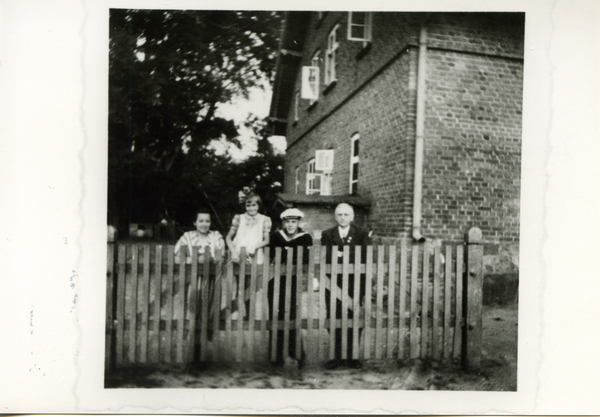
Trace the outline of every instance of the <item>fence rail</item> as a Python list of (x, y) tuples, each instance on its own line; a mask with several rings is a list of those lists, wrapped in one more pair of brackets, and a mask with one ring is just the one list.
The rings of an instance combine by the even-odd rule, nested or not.
[[(289, 343), (295, 343), (298, 359), (302, 348), (310, 350), (310, 360), (323, 361), (335, 357), (336, 329), (341, 329), (341, 351), (344, 359), (402, 359), (427, 357), (451, 360), (470, 355), (467, 361), (477, 368), (481, 346), (481, 272), (476, 266), (482, 262), (476, 255), (481, 248), (472, 236), (470, 244), (433, 246), (428, 243), (394, 246), (369, 246), (363, 251), (357, 246), (354, 263), (350, 263), (350, 247), (344, 247), (340, 263), (326, 263), (326, 248), (317, 245), (310, 248), (308, 264), (293, 265), (292, 250), (284, 260), (281, 249), (277, 248), (273, 261), (266, 250), (264, 264), (250, 263), (234, 264), (228, 259), (218, 262), (199, 261), (197, 249), (188, 257), (185, 246), (176, 258), (172, 246), (141, 244), (109, 244), (107, 262), (106, 366), (134, 363), (183, 363), (191, 361), (250, 361), (275, 360), (277, 339), (283, 336), (284, 352), (288, 352)], [(291, 293), (293, 286), (288, 284), (283, 291), (284, 320), (278, 319), (280, 287), (283, 281), (290, 283), (295, 275), (297, 281), (295, 298)], [(360, 294), (360, 282), (364, 278), (364, 297), (349, 295), (348, 283), (354, 280), (354, 294)], [(267, 293), (270, 280), (274, 289), (270, 301)], [(291, 317), (293, 298), (295, 302), (296, 318)], [(469, 306), (466, 294), (474, 300), (475, 306)], [(328, 318), (326, 297), (329, 297), (330, 313)], [(339, 259), (334, 246), (332, 259)], [(341, 302), (341, 313), (335, 313)], [(475, 253), (475, 259), (469, 258), (471, 252)], [(302, 259), (301, 247), (297, 259)], [(290, 337), (294, 330), (297, 337)], [(341, 279), (341, 287), (335, 284)]]

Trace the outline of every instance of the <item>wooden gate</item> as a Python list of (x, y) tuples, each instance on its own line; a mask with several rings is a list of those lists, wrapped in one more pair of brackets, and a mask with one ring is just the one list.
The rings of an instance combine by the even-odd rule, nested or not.
[[(264, 264), (234, 264), (229, 259), (219, 262), (198, 262), (197, 249), (188, 257), (184, 247), (176, 259), (172, 246), (141, 244), (109, 244), (107, 274), (106, 366), (140, 363), (185, 363), (191, 361), (275, 361), (275, 348), (279, 335), (284, 338), (284, 352), (288, 352), (291, 331), (296, 330), (296, 352), (309, 349), (312, 361), (324, 361), (334, 357), (335, 329), (341, 329), (342, 357), (346, 359), (386, 359), (433, 358), (441, 360), (461, 360), (468, 368), (479, 369), (481, 356), (482, 256), (481, 232), (475, 227), (464, 244), (440, 246), (423, 243), (397, 246), (367, 246), (363, 260), (360, 247), (356, 248), (354, 263), (350, 263), (349, 247), (344, 247), (340, 263), (326, 263), (326, 247), (314, 246), (310, 250), (308, 265), (292, 265), (291, 251), (284, 263), (279, 248), (271, 261), (266, 250)], [(273, 280), (274, 292), (272, 306), (277, 310), (281, 278), (285, 276), (288, 283), (292, 276), (297, 276), (296, 319), (290, 319), (291, 285), (284, 288), (284, 320), (269, 320), (268, 280)], [(350, 297), (345, 290), (352, 275), (365, 277), (365, 297)], [(335, 318), (336, 298), (341, 302), (341, 318)], [(331, 318), (327, 318), (326, 296), (330, 296)], [(343, 286), (332, 285), (332, 277), (340, 277)], [(359, 294), (359, 280), (354, 281), (354, 294)], [(351, 358), (347, 357), (347, 346), (352, 345)], [(333, 259), (338, 259), (337, 249), (333, 248)]]

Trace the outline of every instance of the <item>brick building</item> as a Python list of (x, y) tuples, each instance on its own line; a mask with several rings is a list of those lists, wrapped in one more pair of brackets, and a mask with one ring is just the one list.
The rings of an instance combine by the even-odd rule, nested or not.
[(400, 238), (459, 241), (469, 227), (479, 226), (486, 240), (507, 246), (519, 244), (520, 159), (524, 32), (524, 13), (287, 12), (285, 19), (270, 114), (273, 133), (286, 136), (287, 143), (284, 192), (280, 197), (282, 204), (298, 206), (323, 211), (316, 232), (325, 227), (321, 218), (328, 212), (333, 225), (332, 202), (356, 199), (361, 210), (360, 222), (382, 242), (392, 242)]

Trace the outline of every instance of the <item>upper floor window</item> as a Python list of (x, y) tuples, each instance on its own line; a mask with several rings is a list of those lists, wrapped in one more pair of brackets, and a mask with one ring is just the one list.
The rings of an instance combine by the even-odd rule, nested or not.
[(349, 12), (348, 21), (348, 32), (347, 39), (353, 41), (362, 41), (366, 43), (371, 41), (372, 25), (372, 12)]
[[(318, 72), (317, 70), (315, 77), (311, 81), (312, 85), (311, 86), (312, 89), (315, 93), (316, 99), (311, 99), (310, 104), (314, 103), (318, 99), (319, 93), (319, 80), (320, 76), (319, 71)], [(319, 68), (319, 70), (321, 66), (320, 63), (321, 62), (320, 51), (317, 50), (314, 54), (311, 60), (311, 66), (314, 67)]]
[(316, 51), (312, 57), (310, 66), (305, 66), (302, 68), (301, 91), (301, 98), (305, 99), (309, 99), (311, 104), (317, 101), (319, 95), (320, 65), (320, 51)]
[(350, 170), (350, 187), (349, 192), (352, 196), (357, 194), (358, 181), (359, 167), (359, 143), (360, 135), (357, 133), (352, 136), (351, 141), (351, 147)]
[(336, 25), (328, 35), (327, 43), (327, 47), (325, 59), (325, 84), (328, 85), (334, 81), (336, 81), (336, 52), (339, 46), (337, 39), (337, 31), (340, 25)]

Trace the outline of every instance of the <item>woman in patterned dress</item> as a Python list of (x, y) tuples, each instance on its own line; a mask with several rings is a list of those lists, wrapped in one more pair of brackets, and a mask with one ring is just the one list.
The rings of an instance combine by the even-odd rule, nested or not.
[(211, 219), (210, 214), (204, 210), (197, 210), (194, 224), (197, 230), (186, 232), (183, 234), (176, 244), (174, 250), (177, 262), (179, 259), (179, 253), (180, 249), (184, 244), (188, 249), (186, 263), (191, 263), (191, 254), (194, 247), (198, 247), (198, 262), (203, 263), (205, 255), (205, 249), (208, 245), (210, 249), (209, 259), (213, 261), (217, 260), (223, 257), (225, 247), (222, 235), (217, 231), (210, 231)]

